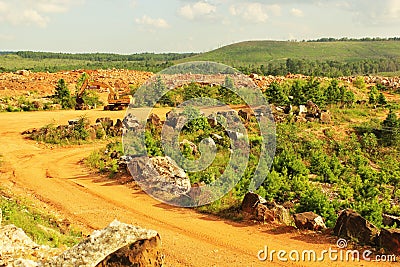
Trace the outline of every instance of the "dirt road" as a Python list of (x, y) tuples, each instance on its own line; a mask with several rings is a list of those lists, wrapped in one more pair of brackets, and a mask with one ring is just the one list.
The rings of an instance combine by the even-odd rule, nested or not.
[[(177, 208), (163, 204), (140, 192), (132, 190), (125, 186), (115, 184), (111, 181), (99, 181), (99, 177), (91, 174), (79, 161), (100, 145), (90, 145), (66, 147), (47, 147), (25, 139), (19, 133), (31, 127), (39, 127), (52, 122), (63, 124), (68, 120), (86, 114), (91, 119), (108, 116), (114, 118), (122, 118), (125, 112), (85, 111), (55, 111), (53, 112), (18, 113), (0, 113), (0, 152), (10, 175), (3, 175), (0, 181), (2, 185), (9, 186), (16, 191), (23, 191), (36, 197), (76, 224), (80, 225), (88, 231), (105, 227), (114, 219), (152, 229), (157, 230), (160, 234), (165, 252), (167, 266), (315, 266), (319, 265), (330, 266), (377, 266), (377, 263), (360, 262), (352, 263), (326, 261), (322, 263), (294, 262), (278, 262), (276, 254), (273, 262), (259, 262), (256, 253), (267, 245), (269, 249), (290, 251), (297, 250), (301, 252), (305, 249), (318, 251), (336, 249), (335, 239), (312, 233), (302, 233), (292, 230), (288, 232), (266, 226), (236, 223), (201, 214), (189, 209)], [(380, 262), (378, 266), (391, 266)]]

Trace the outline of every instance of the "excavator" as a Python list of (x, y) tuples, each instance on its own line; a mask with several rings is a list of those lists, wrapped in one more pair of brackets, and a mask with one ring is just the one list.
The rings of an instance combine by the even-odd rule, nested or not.
[(96, 81), (90, 81), (90, 76), (86, 75), (84, 80), (81, 86), (76, 95), (76, 103), (75, 110), (85, 110), (89, 108), (87, 104), (84, 103), (83, 96), (86, 89), (101, 89), (103, 88), (108, 90), (108, 104), (104, 106), (104, 110), (121, 110), (126, 108), (131, 102), (132, 98), (133, 97), (129, 95), (125, 96), (119, 96), (119, 92), (109, 85), (105, 83)]

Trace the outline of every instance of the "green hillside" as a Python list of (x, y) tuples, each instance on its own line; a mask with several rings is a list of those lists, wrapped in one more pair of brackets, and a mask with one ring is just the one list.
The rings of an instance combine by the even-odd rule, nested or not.
[(208, 52), (180, 60), (182, 62), (197, 60), (205, 60), (216, 61), (230, 65), (246, 63), (249, 64), (261, 64), (272, 61), (285, 61), (289, 58), (294, 59), (321, 60), (346, 61), (347, 62), (369, 59), (394, 58), (400, 59), (400, 41), (347, 41), (325, 42), (300, 42), (278, 41), (248, 41), (230, 45)]
[(380, 41), (343, 41), (321, 42), (301, 42), (279, 41), (250, 41), (233, 44), (208, 52), (179, 60), (174, 62), (202, 61), (205, 60), (218, 62), (233, 66), (246, 73), (252, 72), (267, 75), (285, 75), (287, 72), (318, 76), (331, 76), (375, 74), (382, 73), (395, 75), (400, 69), (400, 41), (388, 40)]

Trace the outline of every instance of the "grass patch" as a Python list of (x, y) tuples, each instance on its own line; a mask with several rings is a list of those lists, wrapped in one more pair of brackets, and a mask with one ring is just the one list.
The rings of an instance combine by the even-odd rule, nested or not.
[(59, 247), (63, 245), (70, 247), (81, 241), (82, 233), (68, 225), (61, 225), (57, 220), (57, 219), (38, 210), (26, 201), (7, 197), (1, 190), (0, 192), (0, 206), (3, 216), (2, 224), (4, 225), (13, 224), (24, 230), (27, 235), (31, 237), (34, 242), (43, 245), (47, 245), (51, 247)]
[(346, 122), (363, 121), (367, 120), (370, 116), (374, 116), (376, 112), (368, 107), (367, 106), (365, 107), (357, 107), (350, 109), (346, 109), (335, 107), (331, 108), (330, 110), (333, 115), (333, 118), (335, 122)]
[(196, 210), (200, 212), (201, 213), (214, 215), (226, 219), (238, 222), (243, 221), (244, 217), (242, 212), (240, 211), (241, 201), (239, 201), (239, 199), (233, 197), (229, 194), (209, 204), (196, 208)]
[(100, 172), (101, 173), (108, 173), (110, 178), (114, 177), (118, 171), (118, 159), (120, 155), (124, 155), (123, 154), (122, 142), (116, 141), (108, 144), (105, 148), (98, 150), (92, 151), (90, 155), (84, 160), (85, 164), (92, 169)]

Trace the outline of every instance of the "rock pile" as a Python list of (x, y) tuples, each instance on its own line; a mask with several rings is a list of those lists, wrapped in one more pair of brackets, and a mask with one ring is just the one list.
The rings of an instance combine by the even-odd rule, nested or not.
[(297, 122), (312, 122), (316, 121), (322, 123), (331, 123), (331, 113), (327, 110), (321, 110), (316, 104), (309, 100), (305, 105), (294, 106), (290, 105), (286, 106), (276, 106), (271, 104), (269, 108), (265, 106), (261, 106), (255, 109), (254, 108), (254, 113), (248, 109), (243, 109), (238, 111), (238, 115), (246, 122), (250, 121), (252, 117), (267, 117), (268, 119), (272, 117), (276, 123), (282, 123), (287, 121), (290, 116), (294, 116), (294, 120)]
[(250, 215), (250, 218), (252, 218), (262, 222), (275, 222), (282, 223), (288, 225), (292, 224), (292, 219), (290, 215), (289, 210), (284, 207), (273, 202), (269, 202), (260, 196), (254, 193), (250, 192), (245, 195), (240, 209)]

